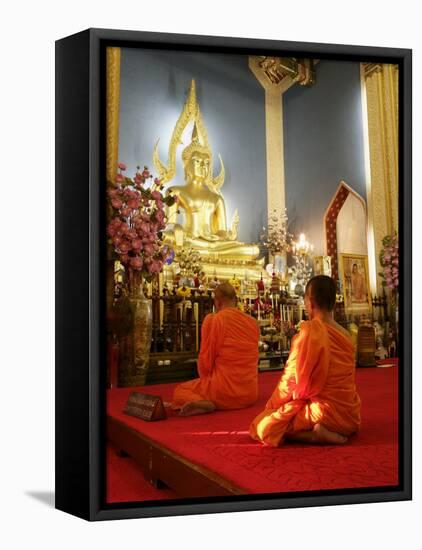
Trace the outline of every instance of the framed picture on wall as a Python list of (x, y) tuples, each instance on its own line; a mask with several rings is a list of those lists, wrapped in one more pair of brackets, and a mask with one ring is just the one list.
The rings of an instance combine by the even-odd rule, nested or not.
[(348, 313), (369, 313), (372, 305), (369, 282), (368, 269), (368, 259), (366, 255), (341, 254), (342, 278), (342, 284), (345, 307)]
[[(86, 519), (97, 520), (411, 499), (411, 236), (411, 50), (91, 29), (56, 42), (57, 329), (56, 336), (56, 507)], [(364, 313), (369, 321), (376, 319), (393, 368), (356, 369), (345, 313)], [(337, 254), (358, 241), (365, 255)], [(334, 307), (340, 284), (344, 287), (345, 307)], [(392, 302), (401, 306), (394, 318), (389, 317)], [(369, 401), (374, 405), (361, 410), (360, 401)], [(382, 295), (383, 276), (390, 286)], [(337, 394), (351, 396), (346, 405)], [(384, 313), (374, 316), (374, 306)]]
[(314, 275), (326, 275), (331, 276), (331, 256), (324, 255), (326, 256), (315, 256), (313, 260), (313, 269)]

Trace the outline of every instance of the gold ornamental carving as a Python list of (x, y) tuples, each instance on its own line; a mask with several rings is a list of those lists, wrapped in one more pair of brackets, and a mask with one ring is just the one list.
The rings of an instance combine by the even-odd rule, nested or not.
[(303, 86), (309, 86), (315, 84), (315, 73), (313, 60), (309, 59), (302, 59), (265, 56), (257, 56), (257, 63), (270, 84), (275, 85), (279, 85), (284, 79), (289, 78)]
[(383, 69), (383, 65), (380, 63), (362, 63), (363, 70), (365, 78), (368, 78), (374, 74), (372, 73), (381, 72)]

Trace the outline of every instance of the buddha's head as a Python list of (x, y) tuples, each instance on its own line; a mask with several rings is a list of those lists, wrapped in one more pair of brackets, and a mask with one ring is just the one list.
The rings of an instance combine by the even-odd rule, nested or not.
[(211, 152), (208, 147), (202, 145), (199, 141), (196, 125), (194, 126), (191, 143), (182, 151), (182, 160), (184, 165), (185, 179), (189, 182), (194, 180), (200, 182), (204, 182), (208, 180), (211, 174)]

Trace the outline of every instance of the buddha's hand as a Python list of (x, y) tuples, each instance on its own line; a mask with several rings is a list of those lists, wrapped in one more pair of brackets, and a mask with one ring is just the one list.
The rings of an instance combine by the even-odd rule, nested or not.
[(223, 230), (220, 230), (216, 233), (218, 240), (230, 240), (229, 234), (227, 231)]
[(204, 239), (210, 241), (215, 241), (220, 240), (220, 239), (218, 235), (209, 233), (205, 233), (203, 236)]

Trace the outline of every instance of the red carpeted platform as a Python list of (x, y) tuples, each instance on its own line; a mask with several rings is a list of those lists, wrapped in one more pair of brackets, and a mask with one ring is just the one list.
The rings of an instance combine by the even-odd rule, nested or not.
[(120, 502), (149, 501), (174, 498), (177, 498), (177, 494), (172, 490), (168, 488), (158, 489), (152, 486), (145, 478), (141, 468), (136, 463), (133, 459), (129, 457), (123, 458), (117, 455), (117, 450), (112, 444), (108, 444), (107, 449), (107, 502)]
[[(260, 373), (260, 398), (254, 406), (240, 411), (219, 411), (209, 415), (186, 418), (177, 417), (174, 413), (166, 420), (148, 423), (121, 413), (129, 394), (134, 388), (115, 389), (108, 392), (108, 415), (127, 426), (141, 432), (153, 441), (196, 464), (208, 469), (234, 484), (246, 493), (261, 493), (390, 486), (398, 485), (398, 476), (397, 367), (357, 369), (357, 383), (362, 402), (362, 428), (359, 434), (351, 438), (345, 446), (315, 446), (289, 443), (278, 449), (267, 447), (251, 440), (248, 434), (249, 422), (263, 408), (281, 373)], [(174, 496), (173, 492), (158, 491), (153, 496), (146, 490), (143, 479), (138, 487), (140, 471), (129, 459), (118, 459), (109, 455), (107, 501), (114, 502), (150, 500), (154, 498), (170, 498)], [(169, 401), (175, 384), (145, 386), (144, 392), (161, 396), (164, 401)]]

